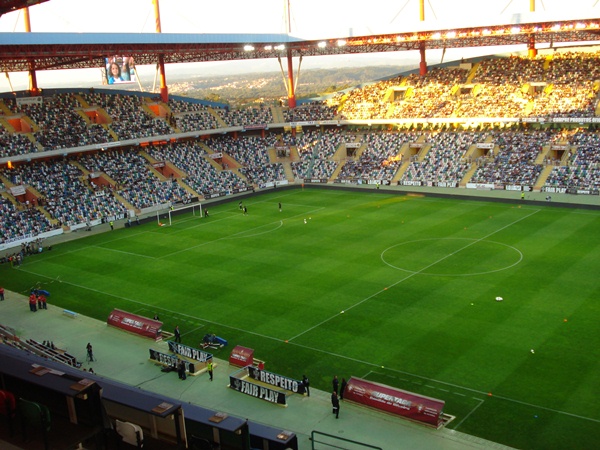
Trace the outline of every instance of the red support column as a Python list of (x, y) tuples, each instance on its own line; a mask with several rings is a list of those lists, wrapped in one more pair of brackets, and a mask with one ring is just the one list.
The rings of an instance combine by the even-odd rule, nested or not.
[(537, 55), (537, 50), (535, 47), (535, 38), (533, 35), (529, 36), (528, 49), (528, 56), (530, 59), (534, 59)]
[(427, 65), (425, 57), (425, 44), (424, 42), (420, 42), (419, 48), (420, 58), (420, 69), (419, 73), (422, 77), (423, 76), (427, 74)]
[[(37, 79), (35, 69), (35, 64), (33, 60), (30, 60), (29, 63), (28, 77), (29, 81), (29, 89), (32, 95), (37, 95), (41, 92), (37, 84)], [(24, 10), (24, 15), (25, 31), (29, 33), (31, 30), (29, 11), (28, 6), (22, 10)]]
[(158, 60), (160, 79), (160, 95), (163, 102), (168, 102), (168, 88), (166, 82), (166, 77), (164, 63), (164, 58), (162, 54), (158, 55)]
[(296, 107), (296, 102), (294, 81), (293, 62), (291, 49), (287, 49), (288, 81), (288, 105), (291, 109)]
[[(168, 88), (166, 82), (166, 74), (164, 64), (164, 58), (162, 54), (158, 58), (158, 62), (160, 78), (160, 96), (163, 102), (168, 102)], [(154, 9), (155, 17), (155, 27), (157, 33), (161, 33), (160, 11), (159, 8), (159, 0), (153, 0)]]

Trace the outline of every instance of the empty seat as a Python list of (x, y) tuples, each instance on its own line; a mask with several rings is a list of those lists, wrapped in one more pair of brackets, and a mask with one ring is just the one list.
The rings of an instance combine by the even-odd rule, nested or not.
[(31, 431), (41, 431), (45, 448), (49, 449), (48, 438), (48, 432), (50, 431), (51, 421), (49, 409), (45, 406), (37, 403), (20, 398), (17, 403), (17, 412), (20, 418), (22, 427), (23, 439), (31, 436)]
[(129, 422), (124, 422), (116, 419), (116, 430), (118, 434), (122, 439), (122, 443), (123, 442), (136, 446), (138, 448), (143, 448), (144, 441), (143, 436), (143, 432), (140, 426)]
[(15, 396), (11, 392), (4, 390), (0, 390), (0, 415), (6, 418), (10, 433), (11, 437), (14, 433), (14, 426), (13, 422), (16, 415), (16, 400)]

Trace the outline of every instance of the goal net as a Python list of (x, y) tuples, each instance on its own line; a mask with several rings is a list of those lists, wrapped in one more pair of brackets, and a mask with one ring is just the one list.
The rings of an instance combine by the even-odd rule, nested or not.
[(157, 211), (157, 222), (159, 226), (171, 226), (176, 217), (183, 219), (203, 218), (203, 213), (202, 204), (199, 202), (197, 202), (192, 204), (182, 205), (176, 208), (171, 208), (166, 211)]

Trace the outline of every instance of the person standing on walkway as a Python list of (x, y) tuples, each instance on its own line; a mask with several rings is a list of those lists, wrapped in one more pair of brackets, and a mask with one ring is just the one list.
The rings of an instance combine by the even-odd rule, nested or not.
[(210, 380), (211, 381), (213, 381), (213, 364), (211, 359), (207, 364), (207, 370), (209, 374)]
[(5, 297), (4, 296), (5, 291), (3, 287), (4, 286), (0, 286), (0, 301), (4, 301)]
[(333, 414), (335, 414), (337, 419), (339, 418), (340, 402), (336, 391), (333, 391), (331, 396), (332, 408)]
[(310, 396), (310, 388), (309, 390), (310, 383), (308, 378), (305, 374), (304, 376), (303, 374), (302, 381), (306, 395), (309, 396)]
[(180, 360), (178, 364), (178, 375), (181, 380), (185, 380), (186, 378), (186, 371), (185, 362), (182, 360)]
[(178, 326), (176, 326), (174, 330), (174, 338), (175, 342), (180, 343), (181, 343), (181, 336), (180, 331)]
[(90, 342), (89, 344), (89, 341), (86, 347), (87, 354), (87, 358), (89, 362), (93, 362), (94, 361), (93, 352), (93, 348)]
[(38, 309), (42, 309), (47, 310), (47, 299), (45, 295), (44, 294), (40, 294), (39, 296), (38, 294)]
[(338, 395), (339, 391), (339, 381), (337, 375), (335, 375), (332, 381), (332, 384), (333, 392), (335, 392), (336, 396)]
[(35, 312), (37, 311), (37, 298), (34, 292), (31, 292), (31, 293), (29, 297), (29, 301), (30, 311)]
[(342, 378), (340, 388), (340, 392), (339, 396), (340, 400), (343, 400), (344, 396), (344, 392), (346, 388), (347, 384), (347, 382), (345, 378)]
[(111, 220), (109, 223), (111, 230), (114, 230), (114, 221)]

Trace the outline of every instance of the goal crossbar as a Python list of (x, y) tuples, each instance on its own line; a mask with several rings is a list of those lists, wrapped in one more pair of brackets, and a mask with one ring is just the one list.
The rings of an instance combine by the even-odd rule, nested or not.
[[(193, 217), (203, 218), (203, 211), (201, 202), (197, 202), (193, 203), (182, 205), (176, 208), (169, 208), (167, 212), (163, 212), (157, 211), (157, 222), (159, 226), (172, 225), (173, 216), (177, 215), (181, 215), (191, 211)], [(161, 220), (161, 216), (167, 219), (168, 223)]]

